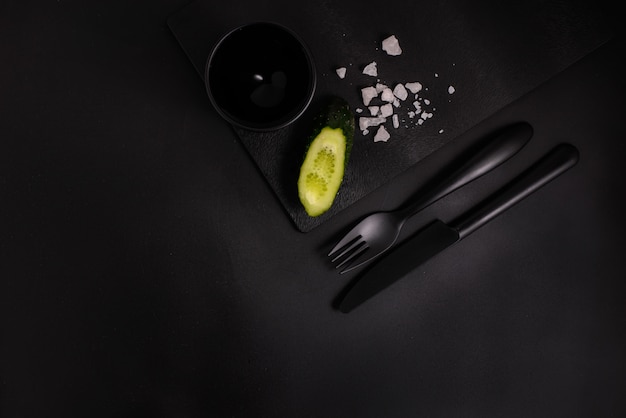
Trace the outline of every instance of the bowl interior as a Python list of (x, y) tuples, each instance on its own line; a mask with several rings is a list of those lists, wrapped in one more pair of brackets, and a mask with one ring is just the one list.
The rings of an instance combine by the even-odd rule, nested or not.
[(290, 123), (303, 113), (310, 102), (314, 92), (316, 77), (313, 61), (309, 52), (301, 40), (290, 30), (277, 24), (260, 22), (242, 26), (228, 33), (217, 43), (209, 57), (206, 73), (206, 83), (209, 96), (217, 111), (226, 119), (236, 125), (253, 130), (267, 130), (280, 128)]

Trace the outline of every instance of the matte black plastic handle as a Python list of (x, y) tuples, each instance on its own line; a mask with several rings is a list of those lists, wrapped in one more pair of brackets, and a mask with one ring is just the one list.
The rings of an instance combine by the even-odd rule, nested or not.
[(411, 216), (434, 202), (494, 169), (514, 155), (523, 148), (533, 135), (533, 129), (531, 125), (525, 122), (517, 122), (498, 131), (484, 142), (477, 151), (472, 148), (470, 157), (462, 156), (462, 161), (456, 161), (451, 165), (452, 171), (443, 173), (428, 184), (425, 190), (420, 192), (420, 196), (399, 210), (407, 217)]
[(467, 236), (503, 212), (540, 188), (576, 164), (579, 159), (579, 151), (571, 144), (560, 144), (509, 183), (457, 220), (451, 223), (452, 227), (458, 231), (460, 238)]

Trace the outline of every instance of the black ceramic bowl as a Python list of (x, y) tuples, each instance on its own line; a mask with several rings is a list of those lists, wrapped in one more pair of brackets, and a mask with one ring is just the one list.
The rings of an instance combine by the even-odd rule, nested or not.
[(212, 103), (221, 116), (234, 125), (256, 131), (265, 131), (278, 129), (295, 121), (307, 108), (314, 94), (316, 82), (316, 74), (313, 60), (306, 46), (295, 33), (281, 25), (267, 22), (256, 22), (236, 28), (220, 39), (211, 52), (207, 61), (205, 77), (207, 92)]

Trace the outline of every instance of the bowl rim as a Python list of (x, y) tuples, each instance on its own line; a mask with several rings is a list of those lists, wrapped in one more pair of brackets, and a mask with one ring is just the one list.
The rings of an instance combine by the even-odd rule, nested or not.
[[(296, 32), (282, 24), (271, 21), (254, 21), (237, 26), (223, 34), (211, 49), (206, 62), (204, 74), (204, 78), (206, 91), (211, 103), (220, 116), (233, 125), (242, 128), (249, 130), (262, 132), (273, 131), (286, 127), (296, 121), (306, 110), (309, 106), (315, 94), (317, 83), (317, 75), (316, 68), (313, 56), (308, 46), (300, 36)], [(283, 31), (292, 37), (297, 41), (305, 55), (310, 73), (309, 76), (309, 83), (307, 91), (307, 96), (298, 108), (293, 112), (288, 113), (286, 117), (277, 119), (277, 122), (264, 124), (254, 123), (248, 123), (244, 120), (235, 117), (222, 109), (213, 95), (211, 89), (210, 77), (209, 77), (212, 61), (221, 45), (234, 33), (252, 26), (273, 26)]]

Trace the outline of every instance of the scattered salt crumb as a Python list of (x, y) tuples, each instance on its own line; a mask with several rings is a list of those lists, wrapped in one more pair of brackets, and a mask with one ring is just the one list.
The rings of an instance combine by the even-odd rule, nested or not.
[(380, 126), (374, 137), (374, 142), (378, 142), (382, 141), (383, 142), (387, 142), (390, 137), (390, 135), (387, 131), (384, 126)]
[(344, 67), (339, 67), (341, 68), (337, 68), (336, 71), (337, 74), (340, 79), (344, 79), (346, 74), (346, 68)]
[(404, 85), (403, 85), (399, 83), (395, 86), (393, 90), (393, 94), (400, 100), (404, 100), (408, 97), (408, 93)]
[(393, 56), (397, 56), (401, 54), (402, 50), (399, 44), (399, 42), (395, 35), (392, 35), (382, 41), (382, 49), (389, 55)]
[(359, 108), (357, 108), (356, 111), (356, 113), (362, 113), (363, 111), (363, 109)]
[(381, 93), (381, 100), (390, 103), (394, 101), (395, 97), (391, 89), (387, 87)]
[(366, 65), (364, 69), (363, 70), (363, 74), (375, 77), (378, 75), (377, 72), (377, 65), (375, 61), (374, 61), (367, 65)]
[(393, 109), (392, 104), (389, 104), (389, 103), (380, 107), (380, 116), (385, 118), (393, 115)]
[[(369, 135), (376, 127), (376, 132), (374, 136), (374, 142), (386, 142), (392, 137), (389, 133), (391, 126), (396, 129), (404, 125), (407, 129), (411, 126), (423, 125), (428, 119), (432, 118), (436, 109), (432, 106), (430, 100), (421, 96), (423, 91), (428, 92), (429, 88), (418, 81), (398, 83), (387, 85), (384, 79), (378, 76), (377, 62), (373, 61), (363, 67), (361, 66), (363, 74), (374, 77), (373, 82), (367, 87), (361, 88), (362, 106), (356, 112), (360, 114), (358, 120), (359, 128), (363, 135)], [(383, 41), (383, 50), (390, 55), (400, 55), (402, 51), (396, 36), (390, 36)], [(336, 68), (337, 74), (341, 79), (347, 75), (346, 67), (354, 65), (350, 63), (344, 67)], [(450, 95), (455, 92), (455, 88), (451, 84), (446, 88)], [(439, 73), (433, 73), (435, 78), (439, 78)], [(438, 133), (443, 134), (444, 129), (440, 129)], [(412, 106), (408, 104), (412, 102)]]
[(368, 106), (372, 99), (378, 95), (378, 93), (375, 88), (370, 86), (371, 87), (366, 87), (362, 89), (361, 89), (363, 105)]
[(362, 132), (363, 131), (370, 127), (379, 125), (386, 122), (386, 118), (382, 117), (360, 117), (359, 120), (359, 128)]
[(407, 82), (409, 83), (405, 83), (405, 87), (412, 93), (417, 93), (422, 90), (422, 84), (418, 82)]

